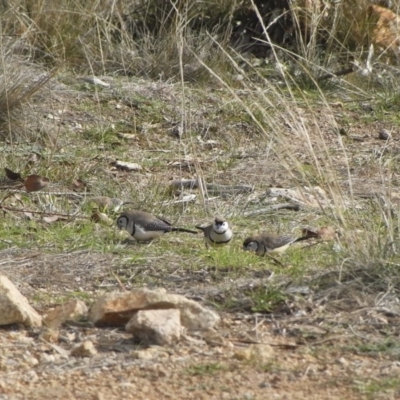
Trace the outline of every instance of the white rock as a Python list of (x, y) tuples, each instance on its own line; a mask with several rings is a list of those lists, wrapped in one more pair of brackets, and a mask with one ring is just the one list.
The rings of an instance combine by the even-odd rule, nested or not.
[(54, 363), (56, 359), (55, 355), (53, 354), (42, 353), (40, 356), (40, 362), (44, 364), (49, 363)]
[(61, 324), (67, 321), (76, 320), (82, 317), (87, 315), (88, 311), (86, 304), (82, 301), (77, 299), (72, 299), (65, 303), (56, 307), (45, 315), (43, 321), (48, 328), (55, 329), (61, 326)]
[(7, 325), (16, 323), (20, 323), (30, 327), (40, 327), (42, 324), (42, 318), (30, 305), (26, 297), (22, 295), (10, 280), (5, 275), (0, 275), (0, 325)]
[(155, 344), (162, 345), (171, 344), (179, 341), (182, 329), (180, 321), (180, 311), (177, 309), (167, 309), (163, 310), (143, 310), (136, 313), (126, 325), (126, 330), (134, 335), (135, 337), (148, 344)]
[(205, 308), (196, 302), (188, 299), (183, 296), (174, 294), (169, 294), (164, 290), (152, 291), (145, 289), (138, 289), (128, 292), (112, 292), (99, 297), (92, 306), (89, 315), (90, 320), (95, 324), (99, 326), (123, 326), (129, 321), (136, 312), (144, 309), (148, 310), (167, 309), (180, 309), (181, 325), (190, 331), (213, 329), (219, 322), (220, 318), (216, 312)]
[(91, 357), (96, 354), (97, 354), (97, 351), (93, 344), (90, 340), (86, 340), (86, 341), (80, 343), (75, 346), (71, 351), (71, 355), (77, 357)]

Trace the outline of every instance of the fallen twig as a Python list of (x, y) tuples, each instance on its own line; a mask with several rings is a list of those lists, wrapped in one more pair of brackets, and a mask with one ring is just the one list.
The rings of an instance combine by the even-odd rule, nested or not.
[[(253, 190), (253, 186), (249, 185), (222, 185), (220, 184), (204, 183), (208, 193), (215, 194), (230, 194), (251, 193)], [(183, 179), (181, 180), (176, 180), (172, 181), (171, 186), (175, 188), (184, 188), (195, 189), (201, 186), (198, 179)]]
[(48, 216), (58, 216), (68, 218), (72, 218), (89, 219), (89, 217), (85, 216), (71, 214), (67, 214), (52, 212), (33, 211), (29, 210), (12, 208), (13, 207), (1, 206), (0, 204), (0, 210), (15, 212), (19, 212), (26, 213), (36, 214)]
[(268, 207), (256, 210), (248, 211), (243, 213), (243, 216), (248, 217), (254, 216), (262, 214), (276, 211), (280, 209), (286, 209), (295, 211), (299, 211), (301, 208), (300, 204), (294, 203), (282, 203), (280, 204), (272, 205)]

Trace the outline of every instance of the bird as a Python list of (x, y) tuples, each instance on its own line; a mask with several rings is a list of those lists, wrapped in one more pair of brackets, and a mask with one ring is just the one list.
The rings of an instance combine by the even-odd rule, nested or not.
[(227, 244), (233, 238), (233, 233), (229, 226), (227, 221), (219, 217), (215, 217), (213, 223), (205, 227), (200, 226), (196, 226), (196, 228), (203, 231), (204, 235), (204, 239), (207, 249), (209, 245), (213, 246), (216, 245), (220, 245)]
[(243, 250), (248, 251), (252, 251), (259, 256), (263, 256), (267, 253), (270, 255), (279, 254), (285, 251), (294, 243), (312, 238), (308, 235), (302, 236), (297, 238), (287, 235), (277, 235), (270, 233), (265, 233), (260, 234), (256, 236), (251, 236), (245, 239), (243, 243)]
[(154, 239), (158, 238), (166, 233), (171, 231), (192, 233), (197, 235), (197, 231), (172, 226), (168, 221), (158, 218), (152, 214), (144, 211), (132, 210), (134, 211), (125, 211), (120, 214), (117, 220), (117, 226), (121, 229), (125, 229), (132, 237), (138, 241), (151, 241)]

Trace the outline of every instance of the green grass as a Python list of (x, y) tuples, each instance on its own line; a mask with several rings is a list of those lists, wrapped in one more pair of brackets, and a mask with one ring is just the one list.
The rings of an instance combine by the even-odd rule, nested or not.
[[(32, 3), (30, 16), (37, 35), (35, 45), (45, 52), (43, 61), (52, 64), (62, 60), (65, 66), (54, 79), (62, 80), (72, 95), (56, 104), (44, 96), (38, 103), (55, 114), (60, 109), (73, 118), (36, 131), (27, 124), (25, 129), (37, 136), (31, 145), (22, 140), (0, 144), (5, 156), (0, 159), (0, 167), (48, 176), (51, 181), (49, 191), (63, 193), (71, 191), (71, 182), (78, 177), (86, 181), (91, 195), (116, 197), (134, 202), (133, 208), (145, 209), (188, 227), (212, 218), (215, 213), (228, 214), (236, 234), (231, 244), (217, 249), (205, 249), (201, 236), (170, 234), (150, 246), (135, 244), (125, 245), (114, 227), (90, 222), (92, 208), (86, 198), (72, 198), (67, 195), (21, 194), (20, 201), (6, 200), (2, 206), (17, 208), (21, 211), (41, 211), (50, 201), (61, 214), (77, 211), (82, 218), (46, 224), (37, 213), (29, 222), (18, 212), (7, 213), (0, 221), (0, 248), (40, 248), (47, 252), (67, 252), (83, 250), (115, 255), (118, 267), (122, 256), (125, 263), (138, 264), (158, 269), (164, 264), (166, 273), (172, 273), (179, 263), (186, 274), (195, 274), (203, 270), (210, 272), (214, 285), (229, 279), (252, 278), (266, 269), (299, 285), (311, 283), (315, 291), (332, 284), (314, 279), (326, 269), (351, 271), (363, 266), (375, 277), (380, 291), (384, 282), (397, 280), (395, 265), (400, 262), (397, 249), (399, 224), (395, 205), (383, 206), (376, 198), (365, 203), (353, 197), (350, 190), (379, 191), (389, 186), (397, 192), (397, 156), (389, 153), (375, 156), (373, 150), (387, 145), (381, 142), (359, 144), (347, 137), (332, 133), (344, 129), (350, 134), (365, 134), (369, 139), (379, 124), (398, 126), (398, 80), (394, 74), (364, 82), (355, 74), (316, 87), (312, 80), (316, 70), (332, 61), (326, 54), (299, 43), (303, 58), (295, 62), (285, 49), (275, 49), (279, 62), (288, 67), (280, 76), (273, 61), (254, 67), (259, 61), (235, 54), (222, 43), (216, 44), (202, 32), (196, 37), (191, 29), (184, 30), (183, 15), (178, 13), (172, 36), (163, 38), (145, 37), (152, 44), (135, 55), (136, 63), (149, 66), (133, 77), (124, 77), (123, 73), (137, 68), (126, 50), (136, 51), (135, 44), (121, 33), (107, 36), (106, 25), (118, 31), (113, 20), (81, 5), (69, 4), (58, 14), (50, 14), (61, 23), (56, 33), (37, 9), (39, 3)], [(295, 245), (279, 259), (283, 266), (242, 251), (241, 244), (246, 236), (265, 230), (282, 233), (291, 233), (313, 224), (317, 226), (333, 226), (343, 231), (341, 251), (333, 249), (333, 241), (310, 246)], [(327, 202), (316, 208), (304, 206), (300, 213), (284, 212), (271, 213), (257, 219), (243, 218), (241, 212), (288, 199), (262, 199), (262, 194), (271, 186), (300, 189), (317, 185), (327, 192)], [(203, 202), (199, 190), (192, 190), (198, 197), (196, 203), (187, 205), (165, 205), (176, 198), (169, 187), (171, 179), (203, 178), (208, 182), (231, 184), (246, 183), (254, 184), (255, 192), (248, 196), (219, 197), (209, 203)], [(286, 293), (272, 283), (272, 288), (251, 293), (254, 310), (269, 311), (285, 299)], [(86, 74), (105, 74), (115, 80), (109, 89), (77, 83), (71, 65), (83, 64), (76, 70)], [(192, 61), (199, 44), (210, 51), (198, 60), (202, 70), (196, 82), (188, 83), (178, 71)], [(90, 22), (102, 32), (82, 59), (82, 46), (76, 50), (76, 36)], [(143, 167), (142, 171), (129, 173), (112, 169), (110, 164), (117, 159), (137, 163)], [(170, 128), (178, 123), (186, 127), (182, 139), (171, 137)], [(172, 166), (171, 162), (183, 159), (187, 156), (199, 161), (199, 165)], [(359, 103), (371, 98), (375, 112), (366, 114)], [(37, 163), (26, 168), (26, 158), (34, 151), (41, 155)], [(177, 43), (184, 43), (192, 52), (178, 54)], [(120, 131), (137, 135), (132, 141), (119, 138)], [(50, 32), (60, 40), (59, 46), (49, 46)], [(144, 78), (159, 73), (165, 65), (166, 69), (156, 82)], [(212, 147), (204, 146), (197, 137), (204, 141), (211, 139), (218, 142)], [(114, 41), (117, 37), (122, 58), (116, 57)], [(227, 297), (221, 306), (235, 303), (235, 296)], [(74, 116), (80, 121), (81, 129), (73, 130)], [(25, 80), (16, 77), (16, 83), (24, 88)], [(334, 37), (328, 37), (329, 46), (333, 49)], [(164, 45), (163, 54), (157, 54), (160, 43)], [(33, 31), (28, 31), (27, 42), (34, 37)], [(333, 108), (332, 102), (342, 103), (343, 107)], [(393, 84), (387, 86), (378, 82), (382, 79)], [(234, 80), (236, 74), (243, 75), (243, 80)], [(104, 209), (114, 221), (116, 215)], [(70, 24), (72, 16), (77, 19), (76, 24)], [(103, 54), (98, 59), (101, 41)], [(112, 69), (107, 59), (115, 61)], [(344, 47), (337, 52), (343, 56)]]
[(360, 353), (369, 354), (379, 356), (377, 355), (382, 355), (386, 354), (388, 355), (393, 354), (400, 355), (400, 345), (392, 338), (390, 337), (385, 340), (378, 341), (373, 343), (360, 343), (352, 349)]
[(382, 397), (382, 395), (395, 396), (398, 394), (398, 389), (400, 385), (400, 378), (389, 377), (385, 378), (382, 378), (374, 380), (370, 380), (362, 382), (357, 382), (356, 389), (360, 392), (366, 395), (368, 399), (373, 399), (377, 398), (376, 396)]
[(249, 292), (249, 298), (251, 299), (253, 304), (251, 308), (252, 312), (270, 312), (274, 310), (278, 306), (287, 299), (287, 295), (281, 290), (277, 288), (273, 287), (261, 287)]
[(187, 375), (198, 376), (213, 375), (220, 372), (228, 369), (225, 365), (215, 362), (217, 363), (200, 364), (194, 365), (189, 366), (186, 370)]

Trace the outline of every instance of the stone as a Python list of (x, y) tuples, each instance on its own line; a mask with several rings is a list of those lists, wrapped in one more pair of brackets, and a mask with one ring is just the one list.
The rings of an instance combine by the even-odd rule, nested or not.
[(391, 133), (386, 129), (382, 129), (379, 131), (378, 138), (381, 140), (387, 140), (391, 138)]
[(253, 344), (245, 348), (237, 349), (234, 353), (234, 357), (239, 360), (246, 361), (254, 361), (259, 363), (264, 364), (268, 363), (274, 356), (274, 352), (273, 348), (269, 345), (261, 344)]
[(97, 352), (97, 351), (93, 344), (90, 340), (86, 340), (86, 341), (80, 343), (73, 347), (71, 351), (71, 356), (80, 357), (91, 357), (98, 353)]
[(42, 324), (42, 318), (30, 305), (26, 297), (22, 295), (11, 281), (4, 275), (0, 275), (0, 325), (6, 325), (20, 323), (28, 327), (40, 327)]
[(59, 330), (57, 329), (53, 329), (45, 327), (45, 328), (42, 329), (39, 336), (40, 339), (46, 342), (53, 343), (54, 343), (58, 342), (59, 338)]
[(153, 291), (146, 289), (137, 289), (127, 292), (111, 292), (100, 297), (95, 301), (90, 310), (89, 317), (90, 321), (97, 326), (123, 326), (140, 310), (144, 310), (176, 309), (180, 310), (181, 325), (185, 327), (188, 331), (205, 330), (211, 329), (219, 323), (220, 319), (219, 315), (214, 311), (205, 308), (193, 300), (188, 299), (183, 296), (174, 294), (169, 294), (164, 290)]
[(154, 359), (158, 357), (160, 353), (160, 350), (156, 348), (152, 347), (148, 347), (148, 348), (141, 350), (135, 350), (130, 353), (130, 354), (134, 359), (143, 360), (147, 360)]
[(76, 299), (72, 299), (67, 302), (56, 307), (47, 313), (43, 318), (43, 322), (48, 328), (52, 329), (56, 329), (60, 327), (63, 322), (77, 320), (88, 315), (88, 309), (86, 305), (83, 301)]
[(180, 338), (182, 329), (180, 321), (180, 310), (176, 309), (167, 309), (165, 310), (142, 310), (137, 312), (130, 320), (127, 324), (125, 329), (143, 342), (147, 344), (167, 345), (178, 342)]

